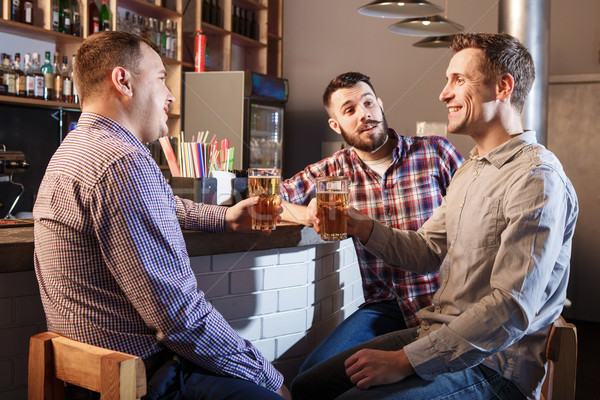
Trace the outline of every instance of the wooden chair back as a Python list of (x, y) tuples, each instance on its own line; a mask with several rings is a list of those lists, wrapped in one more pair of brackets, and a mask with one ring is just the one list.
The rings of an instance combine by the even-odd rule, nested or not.
[(548, 363), (547, 371), (542, 390), (541, 400), (575, 400), (576, 377), (577, 361), (577, 331), (575, 325), (566, 322), (561, 315), (553, 324), (549, 337), (546, 352)]
[(146, 380), (144, 364), (139, 357), (106, 349), (76, 341), (51, 332), (45, 332), (30, 337), (28, 376), (28, 400), (64, 400), (64, 382), (85, 388), (100, 393), (103, 400), (131, 400), (140, 398), (146, 394)]

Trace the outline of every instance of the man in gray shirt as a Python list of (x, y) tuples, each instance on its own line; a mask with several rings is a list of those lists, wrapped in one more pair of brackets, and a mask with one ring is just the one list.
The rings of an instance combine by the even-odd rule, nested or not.
[(419, 273), (440, 271), (440, 288), (434, 296), (432, 305), (418, 312), (421, 328), (398, 331), (383, 335), (329, 359), (298, 376), (292, 385), (293, 397), (299, 399), (327, 398), (350, 399), (431, 399), (459, 398), (464, 399), (509, 399), (538, 398), (545, 373), (545, 347), (551, 324), (560, 314), (566, 297), (572, 241), (578, 210), (576, 194), (558, 159), (536, 141), (535, 132), (525, 131), (521, 125), (520, 114), (534, 79), (534, 68), (530, 53), (517, 39), (505, 34), (460, 34), (455, 38), (451, 47), (455, 53), (446, 72), (447, 83), (439, 97), (449, 110), (448, 132), (472, 136), (476, 144), (467, 162), (456, 172), (442, 204), (418, 231), (403, 231), (387, 227), (353, 210), (349, 211), (349, 233), (355, 235), (366, 248), (397, 268), (410, 268)]

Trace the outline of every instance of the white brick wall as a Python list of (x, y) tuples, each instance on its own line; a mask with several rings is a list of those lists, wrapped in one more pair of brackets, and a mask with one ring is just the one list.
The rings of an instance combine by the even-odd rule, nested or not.
[[(363, 302), (361, 280), (352, 240), (312, 246), (196, 257), (191, 258), (191, 266), (198, 279), (198, 286), (241, 336), (251, 341), (285, 375), (288, 385), (307, 355), (344, 318), (354, 311)], [(0, 274), (0, 400), (18, 400), (26, 398), (28, 341), (30, 336), (46, 330), (45, 321), (34, 271)]]
[[(207, 299), (221, 312), (239, 335), (253, 342), (263, 353), (284, 375), (288, 383), (292, 380), (303, 360), (317, 344), (321, 341), (346, 317), (356, 310), (363, 300), (361, 279), (354, 247), (351, 240), (312, 246), (210, 256), (192, 258), (192, 266), (197, 277), (199, 287), (205, 291)], [(223, 292), (229, 284), (229, 293)]]

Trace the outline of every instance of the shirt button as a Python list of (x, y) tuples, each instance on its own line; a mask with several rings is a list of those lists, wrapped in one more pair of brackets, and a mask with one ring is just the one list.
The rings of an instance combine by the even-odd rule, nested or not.
[(455, 240), (452, 240), (451, 243), (452, 247), (455, 243)]
[(477, 171), (473, 171), (473, 176), (477, 176), (478, 174), (478, 172)]
[(458, 206), (460, 210), (461, 209), (462, 209), (464, 205), (465, 204), (461, 204)]

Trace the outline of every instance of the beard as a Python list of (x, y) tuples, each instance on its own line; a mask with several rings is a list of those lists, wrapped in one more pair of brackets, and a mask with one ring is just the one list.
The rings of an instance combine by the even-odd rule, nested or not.
[(345, 141), (351, 146), (361, 151), (370, 152), (374, 152), (383, 146), (387, 141), (389, 137), (389, 131), (385, 115), (382, 115), (382, 121), (370, 120), (366, 120), (360, 127), (370, 124), (378, 124), (373, 134), (365, 138), (361, 137), (360, 133), (352, 134), (346, 131), (340, 126), (341, 133)]

